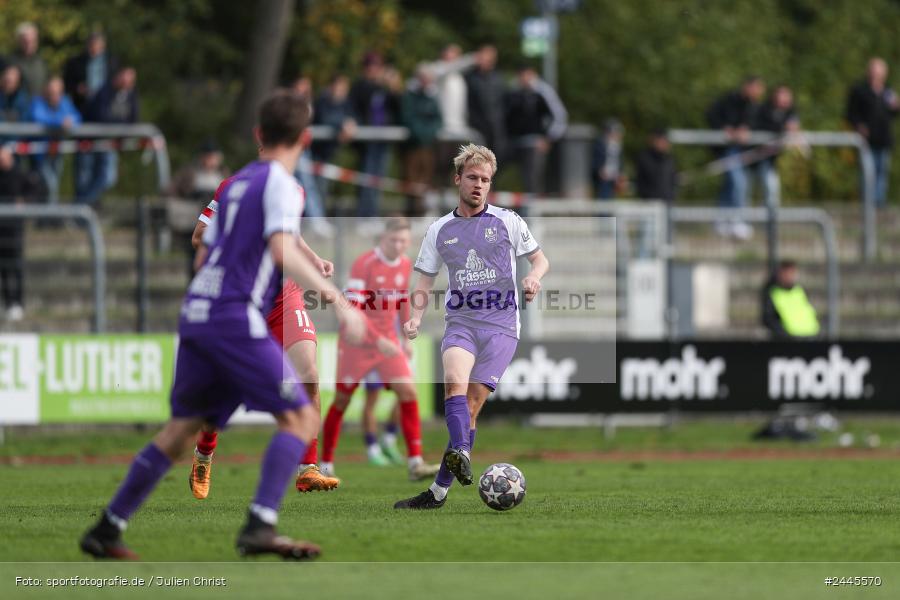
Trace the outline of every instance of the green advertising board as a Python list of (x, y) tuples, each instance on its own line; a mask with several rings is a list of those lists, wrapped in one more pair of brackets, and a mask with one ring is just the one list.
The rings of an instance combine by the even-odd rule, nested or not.
[(40, 379), (40, 420), (44, 423), (103, 422), (129, 423), (165, 421), (169, 415), (169, 392), (171, 387), (175, 352), (175, 337), (171, 335), (85, 335), (81, 336), (41, 335), (40, 340), (40, 361), (43, 367)]
[[(177, 337), (170, 334), (146, 335), (51, 335), (20, 334), (0, 336), (0, 424), (77, 423), (147, 423), (162, 422), (169, 418), (169, 398), (177, 349)], [(428, 418), (434, 413), (434, 386), (433, 343), (424, 336), (415, 342), (412, 366), (417, 383), (421, 416)], [(323, 410), (327, 410), (334, 396), (337, 359), (337, 335), (320, 333), (317, 352)], [(359, 421), (363, 407), (362, 390), (358, 392), (345, 416), (348, 421)], [(270, 419), (266, 414), (238, 412), (232, 422), (264, 422)], [(379, 419), (387, 419), (394, 403), (380, 401), (376, 411)], [(392, 399), (392, 392), (381, 391), (379, 396)]]

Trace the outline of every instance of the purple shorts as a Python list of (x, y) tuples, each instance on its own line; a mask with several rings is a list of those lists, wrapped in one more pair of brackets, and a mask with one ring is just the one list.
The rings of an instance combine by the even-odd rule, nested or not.
[(242, 404), (249, 410), (277, 414), (309, 404), (309, 400), (281, 346), (272, 338), (256, 339), (204, 336), (183, 339), (179, 343), (171, 398), (172, 416), (184, 418), (199, 417), (220, 428), (224, 426), (234, 411)]
[(518, 342), (517, 338), (498, 331), (475, 328), (462, 324), (448, 321), (441, 346), (442, 355), (449, 347), (459, 347), (475, 355), (475, 362), (469, 377), (469, 381), (481, 383), (493, 391), (514, 356)]

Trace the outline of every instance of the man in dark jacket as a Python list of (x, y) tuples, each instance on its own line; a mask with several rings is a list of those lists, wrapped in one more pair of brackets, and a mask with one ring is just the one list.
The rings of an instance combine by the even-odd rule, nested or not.
[[(395, 124), (398, 100), (385, 83), (385, 65), (382, 57), (376, 53), (368, 53), (363, 60), (363, 75), (352, 84), (349, 94), (349, 100), (353, 117), (357, 125), (376, 126), (385, 126)], [(360, 171), (380, 177), (386, 173), (389, 147), (386, 142), (365, 142), (358, 145), (360, 156)], [(380, 198), (380, 190), (372, 187), (359, 187), (357, 217), (371, 217), (377, 215)]]
[[(435, 168), (435, 144), (438, 132), (442, 126), (442, 118), (437, 96), (437, 89), (432, 72), (427, 66), (421, 65), (417, 68), (416, 77), (409, 85), (401, 100), (401, 123), (409, 129), (410, 135), (405, 148), (404, 164), (406, 181), (426, 186), (431, 186)], [(420, 194), (412, 194), (407, 197), (407, 215), (416, 217), (424, 215), (424, 197)]]
[(639, 198), (661, 200), (672, 202), (675, 197), (677, 186), (677, 170), (675, 162), (671, 154), (670, 142), (664, 129), (656, 129), (651, 133), (648, 146), (638, 154), (636, 161), (636, 190)]
[[(346, 143), (352, 139), (355, 133), (356, 125), (348, 97), (350, 86), (349, 80), (345, 75), (339, 74), (332, 78), (327, 88), (316, 98), (313, 117), (315, 125), (323, 125), (331, 127), (336, 135), (335, 139), (313, 141), (310, 151), (314, 161), (331, 163), (341, 145)], [(323, 177), (316, 176), (315, 180), (323, 203), (327, 202), (329, 190), (329, 180)]]
[[(800, 122), (794, 106), (793, 93), (787, 85), (779, 85), (772, 92), (770, 96), (758, 113), (754, 129), (771, 132), (781, 136), (785, 134), (800, 131)], [(779, 141), (774, 145), (759, 149), (764, 156), (762, 160), (752, 167), (762, 184), (764, 200), (767, 206), (777, 208), (780, 204), (780, 179), (776, 163), (783, 142)]]
[(617, 190), (624, 187), (626, 180), (623, 167), (623, 141), (625, 130), (621, 122), (615, 118), (608, 118), (603, 125), (601, 134), (594, 142), (592, 150), (591, 172), (596, 198), (602, 200), (608, 200), (615, 197)]
[(519, 69), (517, 87), (507, 94), (505, 102), (507, 132), (512, 140), (515, 151), (515, 156), (521, 171), (525, 192), (531, 194), (540, 194), (544, 192), (544, 177), (547, 155), (553, 143), (562, 137), (567, 128), (567, 113), (555, 90), (548, 84), (539, 78), (535, 69), (530, 66), (524, 66)]
[(859, 83), (851, 89), (848, 97), (846, 117), (853, 128), (867, 140), (874, 156), (875, 168), (875, 203), (880, 207), (886, 205), (890, 162), (890, 155), (893, 142), (891, 123), (900, 110), (900, 101), (895, 91), (885, 85), (889, 67), (886, 62), (879, 58), (871, 58), (868, 64), (866, 80)]
[(497, 59), (497, 49), (491, 45), (484, 45), (475, 53), (475, 66), (466, 73), (468, 119), (470, 126), (484, 137), (484, 145), (492, 149), (498, 160), (502, 162), (507, 153), (507, 137), (505, 121), (505, 103), (506, 85), (502, 76), (496, 69)]
[(326, 89), (319, 94), (315, 100), (313, 121), (314, 125), (323, 125), (331, 127), (337, 138), (326, 140), (317, 140), (312, 143), (311, 150), (314, 160), (328, 163), (332, 160), (340, 145), (352, 139), (356, 123), (353, 118), (348, 96), (350, 85), (349, 79), (345, 75), (339, 74), (332, 77)]
[[(743, 166), (736, 157), (746, 148), (751, 126), (755, 123), (765, 89), (765, 82), (759, 76), (750, 76), (745, 79), (739, 89), (728, 93), (714, 102), (707, 111), (706, 115), (710, 128), (723, 130), (728, 141), (726, 146), (716, 148), (716, 155), (720, 158), (727, 159), (731, 157), (735, 159), (726, 172), (719, 198), (719, 205), (724, 208), (741, 208), (746, 206), (748, 186), (747, 177)], [(717, 229), (721, 235), (733, 235), (740, 239), (749, 239), (752, 235), (752, 229), (748, 224), (740, 221), (719, 222)]]
[(117, 69), (117, 63), (107, 50), (105, 36), (100, 32), (92, 32), (88, 38), (85, 51), (67, 61), (64, 68), (64, 80), (66, 91), (70, 94), (77, 109), (84, 114), (91, 99), (110, 80)]
[[(20, 219), (0, 219), (0, 284), (5, 310), (5, 318), (10, 321), (20, 321), (24, 315), (24, 221)], [(16, 166), (14, 157), (10, 149), (0, 146), (0, 204), (23, 204), (27, 199), (42, 195), (43, 188), (40, 176), (33, 172), (25, 173)]]
[(27, 120), (30, 108), (31, 99), (21, 80), (21, 73), (18, 67), (14, 65), (7, 65), (0, 76), (0, 121), (17, 122)]
[[(136, 88), (136, 70), (128, 66), (118, 69), (112, 79), (93, 95), (87, 105), (84, 117), (85, 122), (117, 124), (132, 124), (139, 121), (139, 101)], [(77, 162), (76, 202), (94, 205), (104, 192), (115, 185), (117, 178), (117, 155), (115, 151), (81, 153)]]
[(777, 338), (806, 338), (818, 336), (820, 328), (815, 309), (809, 301), (804, 290), (797, 282), (797, 264), (787, 259), (779, 263), (777, 270), (767, 282), (762, 291), (761, 303), (762, 307), (761, 316), (763, 325)]
[[(635, 183), (638, 197), (648, 200), (660, 200), (670, 203), (674, 201), (677, 187), (677, 170), (675, 162), (671, 154), (670, 142), (664, 129), (655, 129), (650, 136), (648, 146), (639, 153), (636, 160), (636, 172)], [(642, 259), (651, 257), (658, 225), (653, 219), (641, 219), (640, 238), (638, 254)]]

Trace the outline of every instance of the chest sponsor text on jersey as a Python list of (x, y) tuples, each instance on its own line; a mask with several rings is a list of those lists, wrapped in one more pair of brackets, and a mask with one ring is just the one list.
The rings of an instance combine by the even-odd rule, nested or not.
[(464, 268), (456, 271), (455, 277), (458, 287), (460, 290), (470, 287), (495, 283), (497, 279), (497, 270), (487, 266), (484, 260), (479, 257), (475, 249), (469, 249)]

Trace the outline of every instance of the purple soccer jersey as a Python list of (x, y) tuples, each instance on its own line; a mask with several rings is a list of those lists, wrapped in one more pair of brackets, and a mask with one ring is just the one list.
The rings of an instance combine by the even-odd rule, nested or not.
[(281, 274), (275, 266), (268, 248), (269, 235), (280, 232), (297, 235), (299, 231), (301, 198), (296, 182), (278, 162), (256, 162), (249, 164), (229, 180), (221, 191), (219, 209), (204, 233), (203, 240), (208, 249), (206, 261), (191, 282), (181, 309), (179, 333), (182, 337), (213, 334), (218, 336), (264, 338), (269, 336), (265, 319), (282, 284)]
[(518, 339), (520, 328), (516, 279), (516, 257), (532, 254), (540, 249), (525, 223), (518, 214), (509, 210), (488, 205), (480, 212), (471, 218), (460, 217), (455, 210), (436, 221), (428, 229), (415, 264), (415, 270), (430, 276), (436, 276), (443, 265), (447, 265), (449, 282), (446, 305), (448, 330), (454, 324), (502, 333)]
[(219, 210), (204, 233), (204, 242), (209, 248), (207, 259), (191, 283), (182, 306), (179, 333), (180, 340), (171, 399), (173, 417), (201, 416), (218, 426), (223, 426), (233, 411), (242, 403), (250, 410), (277, 413), (296, 408), (308, 400), (281, 348), (270, 336), (265, 318), (283, 282), (268, 247), (270, 235), (282, 232), (297, 235), (299, 228), (300, 197), (296, 182), (278, 162), (253, 162), (236, 174), (221, 192)]

